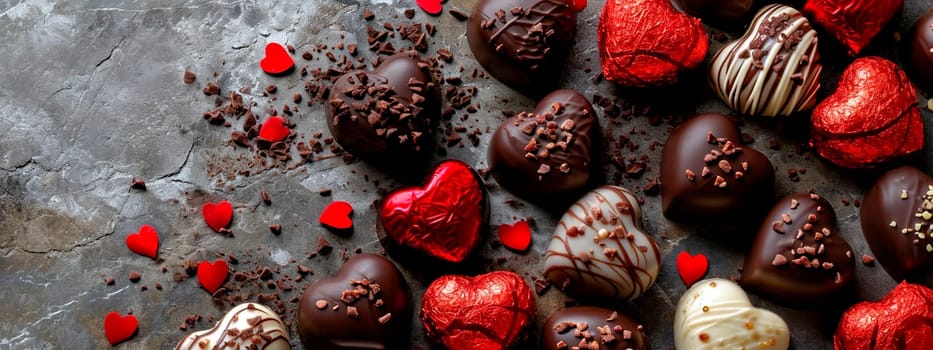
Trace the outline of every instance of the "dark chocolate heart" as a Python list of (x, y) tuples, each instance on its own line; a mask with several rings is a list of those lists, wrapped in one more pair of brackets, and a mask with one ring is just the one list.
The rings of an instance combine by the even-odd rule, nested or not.
[(933, 268), (933, 217), (933, 179), (917, 169), (909, 166), (903, 166), (884, 173), (863, 197), (860, 214), (862, 231), (873, 254), (885, 270), (897, 281), (922, 277)]
[(816, 194), (792, 194), (778, 201), (763, 221), (751, 250), (745, 261), (741, 276), (741, 285), (782, 303), (794, 306), (812, 305), (824, 301), (849, 285), (854, 275), (854, 262), (852, 249), (837, 231), (835, 212), (829, 202)]
[[(599, 307), (587, 306), (576, 306), (563, 309), (551, 315), (546, 322), (542, 330), (542, 343), (539, 349), (552, 350), (566, 350), (573, 346), (582, 349), (596, 348), (602, 350), (638, 350), (651, 349), (648, 345), (648, 337), (643, 327), (625, 315), (615, 311)], [(586, 337), (587, 332), (592, 336)]]
[(591, 104), (585, 97), (572, 90), (557, 90), (542, 99), (532, 113), (523, 112), (507, 119), (497, 128), (490, 141), (488, 155), (491, 173), (499, 184), (517, 196), (538, 202), (557, 202), (564, 204), (579, 198), (593, 183), (600, 170), (596, 148), (600, 143), (599, 122)]
[(391, 261), (379, 255), (364, 253), (352, 257), (341, 267), (336, 276), (314, 282), (305, 289), (298, 306), (297, 330), (304, 347), (308, 349), (400, 349), (407, 348), (410, 330), (412, 308), (411, 293), (407, 283), (399, 270)]
[(726, 117), (717, 113), (709, 113), (696, 116), (686, 121), (672, 132), (663, 150), (661, 165), (662, 199), (663, 214), (669, 219), (699, 222), (707, 222), (723, 220), (742, 221), (760, 214), (773, 199), (774, 169), (767, 157), (756, 150), (741, 145), (741, 136), (736, 126)]
[(332, 97), (328, 102), (326, 108), (329, 130), (340, 145), (362, 159), (381, 165), (411, 164), (421, 162), (432, 153), (434, 143), (432, 135), (440, 113), (440, 95), (427, 64), (414, 58), (407, 53), (400, 53), (386, 59), (373, 72), (353, 71), (345, 74), (336, 81), (332, 89)]

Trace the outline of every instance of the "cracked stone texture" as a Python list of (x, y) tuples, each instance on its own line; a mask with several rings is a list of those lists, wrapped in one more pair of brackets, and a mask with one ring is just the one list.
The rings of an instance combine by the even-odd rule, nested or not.
[[(315, 270), (283, 298), (289, 308), (282, 318), (295, 320), (293, 297), (310, 281), (332, 275), (341, 263), (340, 251), (382, 251), (374, 232), (377, 189), (392, 189), (401, 182), (360, 162), (349, 164), (325, 151), (312, 162), (292, 168), (254, 169), (249, 176), (223, 176), (223, 171), (245, 166), (253, 151), (229, 145), (230, 129), (205, 123), (200, 114), (212, 108), (215, 100), (199, 92), (208, 81), (218, 82), (225, 93), (246, 86), (254, 92), (245, 96), (261, 119), (270, 105), (281, 106), (260, 93), (267, 84), (278, 84), (282, 98), (302, 90), (298, 74), (275, 78), (262, 74), (257, 66), (264, 44), (273, 41), (295, 45), (299, 53), (320, 43), (359, 42), (363, 57), (373, 57), (365, 48), (366, 24), (358, 14), (366, 7), (377, 14), (376, 27), (383, 22), (408, 23), (401, 10), (415, 7), (414, 2), (400, 0), (338, 1), (200, 1), (178, 6), (175, 1), (98, 1), (0, 0), (0, 111), (0, 284), (4, 289), (0, 323), (0, 348), (103, 348), (109, 346), (103, 334), (103, 318), (108, 311), (132, 312), (140, 319), (139, 333), (119, 348), (170, 348), (187, 333), (178, 328), (191, 313), (220, 318), (230, 305), (213, 302), (194, 280), (172, 281), (184, 260), (213, 260), (221, 253), (232, 253), (242, 261), (231, 269), (248, 273), (254, 266), (282, 267), (277, 274), (294, 276), (297, 263)], [(590, 78), (599, 71), (594, 32), (602, 2), (596, 0), (579, 17), (577, 43), (561, 77), (562, 86), (578, 89), (587, 96), (620, 94), (621, 100), (659, 102), (629, 120), (603, 121), (611, 140), (627, 135), (639, 148), (622, 154), (649, 157), (645, 176), (613, 181), (636, 190), (658, 174), (661, 147), (648, 147), (654, 141), (664, 141), (671, 125), (649, 122), (653, 117), (688, 116), (698, 111), (729, 111), (708, 90), (701, 75), (689, 77), (682, 88), (649, 93), (619, 90), (607, 82), (594, 83)], [(672, 309), (685, 289), (676, 272), (675, 255), (684, 250), (710, 256), (709, 277), (735, 275), (756, 227), (702, 227), (671, 223), (660, 216), (658, 196), (646, 196), (644, 226), (658, 239), (665, 256), (659, 282), (635, 303), (579, 300), (618, 308), (644, 323), (655, 348), (672, 347)], [(858, 208), (842, 202), (857, 200), (879, 173), (842, 171), (811, 155), (797, 155), (794, 145), (806, 142), (806, 119), (781, 121), (751, 120), (742, 127), (777, 166), (777, 195), (814, 190), (831, 200), (839, 216), (840, 230), (858, 256), (869, 252), (858, 226)], [(538, 268), (558, 213), (549, 213), (527, 203), (507, 204), (512, 195), (492, 185), (492, 227), (530, 216), (536, 220), (532, 249), (522, 254), (507, 251), (488, 238), (478, 255), (485, 263), (436, 271), (412, 264), (400, 264), (413, 288), (417, 308), (426, 285), (439, 273), (475, 273), (496, 269), (518, 270), (530, 284), (540, 273)], [(795, 349), (829, 349), (838, 314), (856, 299), (877, 300), (896, 284), (878, 267), (858, 265), (853, 298), (819, 309), (789, 309), (752, 294), (754, 304), (774, 310), (790, 322)], [(480, 146), (451, 147), (445, 157), (461, 159), (479, 168), (485, 167), (485, 146), (491, 130), (503, 119), (501, 110), (531, 110), (535, 103), (489, 78), (470, 78), (464, 73), (465, 85), (479, 87), (480, 111), (461, 124), (484, 130)], [(447, 14), (431, 18), (418, 10), (415, 21), (428, 21), (440, 27), (427, 52), (446, 47), (455, 53), (454, 63), (443, 68), (447, 77), (478, 68), (463, 34), (465, 25)], [(897, 60), (895, 32), (904, 32), (933, 1), (911, 1), (868, 52)], [(315, 222), (318, 214), (333, 199), (353, 202), (356, 228), (350, 237), (332, 235)], [(205, 226), (198, 210), (207, 201), (230, 200), (235, 208), (231, 239), (214, 233)], [(131, 253), (125, 247), (124, 238), (144, 224), (155, 226), (161, 237), (158, 262)], [(539, 298), (536, 325), (520, 348), (537, 348), (538, 326), (570, 299), (553, 287)], [(823, 39), (828, 73), (821, 96), (834, 89), (835, 78), (848, 61), (827, 36)], [(301, 133), (326, 132), (321, 105), (303, 108), (292, 118)], [(322, 234), (337, 248), (332, 254), (307, 259)], [(412, 343), (427, 347), (420, 322), (413, 318)], [(475, 0), (449, 0), (444, 7), (470, 10)], [(182, 85), (182, 74), (187, 68), (199, 75), (195, 85)], [(298, 65), (328, 66), (321, 54), (306, 62), (295, 55)], [(133, 177), (146, 178), (148, 191), (128, 189)], [(787, 169), (807, 168), (799, 183), (789, 180)], [(932, 158), (926, 153), (911, 160), (929, 171)], [(264, 190), (272, 196), (272, 205), (261, 205), (258, 193)], [(134, 284), (127, 279), (131, 270), (142, 273), (142, 281)], [(269, 234), (269, 224), (283, 225), (281, 236)], [(213, 322), (201, 320), (192, 329), (208, 329)], [(779, 150), (766, 147), (771, 139), (781, 144)], [(333, 189), (331, 198), (319, 195), (321, 189)], [(723, 44), (712, 40), (710, 55)], [(301, 349), (293, 326), (293, 345)], [(732, 39), (741, 33), (725, 32)]]

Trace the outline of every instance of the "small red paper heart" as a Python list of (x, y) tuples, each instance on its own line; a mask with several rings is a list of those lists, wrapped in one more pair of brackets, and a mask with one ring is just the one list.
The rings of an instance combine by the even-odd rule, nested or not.
[(498, 231), (499, 238), (503, 245), (508, 248), (520, 252), (524, 252), (529, 247), (531, 240), (531, 231), (527, 222), (523, 220), (517, 222), (513, 225), (501, 224)]
[(435, 16), (439, 15), (442, 11), (441, 0), (416, 0), (416, 2), (422, 10), (430, 15)]
[(206, 203), (202, 208), (202, 213), (206, 223), (210, 227), (215, 231), (219, 232), (228, 226), (232, 219), (233, 213), (232, 205), (227, 201), (225, 200), (215, 204), (211, 202)]
[(329, 228), (339, 230), (347, 230), (353, 227), (353, 223), (350, 217), (353, 209), (350, 203), (343, 201), (334, 201), (328, 205), (320, 215), (319, 222), (323, 225)]
[(273, 75), (283, 75), (289, 73), (294, 67), (294, 61), (284, 47), (280, 44), (273, 42), (272, 43), (268, 43), (265, 49), (265, 57), (261, 59), (260, 64), (261, 69), (268, 74)]
[(213, 294), (225, 281), (229, 272), (229, 267), (224, 260), (218, 259), (212, 265), (210, 262), (204, 261), (200, 262), (197, 273), (198, 280), (202, 286), (210, 293)]
[(587, 0), (572, 0), (572, 2), (571, 7), (574, 11), (579, 12), (585, 9), (587, 5)]
[(684, 251), (677, 256), (677, 266), (678, 272), (687, 287), (689, 287), (698, 280), (702, 278), (706, 274), (708, 267), (708, 260), (706, 256), (702, 254), (691, 256), (688, 252)]
[(111, 345), (116, 345), (132, 337), (138, 330), (138, 319), (133, 315), (122, 316), (121, 314), (115, 311), (111, 311), (105, 316), (104, 324), (105, 336)]
[(288, 137), (291, 131), (285, 124), (284, 119), (278, 116), (273, 116), (266, 120), (261, 127), (258, 136), (263, 139), (270, 142), (278, 142)]
[(151, 225), (143, 225), (139, 228), (139, 232), (131, 234), (126, 237), (126, 245), (132, 252), (155, 259), (157, 258), (157, 253), (159, 245), (159, 237), (157, 232)]

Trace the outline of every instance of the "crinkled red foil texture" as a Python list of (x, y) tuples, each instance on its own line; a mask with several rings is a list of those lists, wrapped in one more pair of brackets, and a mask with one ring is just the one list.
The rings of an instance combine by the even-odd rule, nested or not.
[(598, 37), (598, 44), (603, 74), (606, 79), (631, 87), (660, 86), (674, 84), (682, 71), (695, 69), (704, 60), (708, 47), (707, 35), (699, 19), (689, 16), (674, 9), (669, 0), (608, 0), (604, 6), (597, 31)]
[(513, 272), (503, 271), (495, 271), (490, 273), (473, 277), (457, 275), (445, 275), (432, 282), (424, 294), (421, 312), (421, 319), (429, 337), (441, 343), (451, 350), (496, 349), (505, 349), (514, 343), (534, 319), (535, 309), (534, 296), (530, 287), (522, 278)]
[(850, 54), (854, 56), (858, 54), (863, 47), (867, 46), (878, 32), (891, 20), (894, 15), (903, 5), (903, 0), (808, 0), (803, 9), (804, 13), (816, 23), (824, 28), (850, 49)]
[(835, 350), (884, 350), (933, 349), (933, 290), (922, 285), (902, 282), (878, 302), (861, 302), (849, 308), (843, 315), (834, 336)]
[(847, 168), (862, 168), (873, 167), (883, 162), (920, 150), (924, 143), (923, 125), (914, 88), (904, 72), (894, 62), (878, 57), (868, 57), (855, 60), (842, 74), (836, 91), (817, 106), (812, 113), (812, 133), (813, 143), (820, 155), (838, 165)]

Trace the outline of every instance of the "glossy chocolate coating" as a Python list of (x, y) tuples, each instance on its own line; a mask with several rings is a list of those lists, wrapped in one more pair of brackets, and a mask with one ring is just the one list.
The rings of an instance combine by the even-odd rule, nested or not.
[(783, 198), (776, 204), (765, 218), (758, 232), (756, 240), (745, 261), (741, 276), (741, 285), (782, 303), (794, 306), (810, 306), (825, 300), (849, 285), (854, 276), (854, 261), (852, 249), (836, 231), (836, 215), (829, 202), (816, 194), (794, 194)]
[[(732, 222), (755, 218), (773, 201), (774, 169), (767, 157), (755, 150), (741, 145), (738, 128), (726, 117), (717, 113), (707, 113), (688, 119), (672, 132), (664, 148), (661, 161), (662, 203), (663, 214), (669, 219), (698, 222), (709, 222), (725, 220)], [(720, 152), (723, 148), (718, 140), (707, 141), (711, 132), (715, 139), (723, 139), (742, 149), (730, 156), (722, 155), (707, 163), (704, 158), (713, 151)], [(728, 173), (721, 169), (720, 164), (724, 159), (731, 168)], [(694, 174), (693, 181), (686, 174), (688, 170)], [(709, 169), (709, 174), (703, 176), (703, 167)], [(716, 185), (719, 177), (725, 184)], [(747, 169), (743, 169), (742, 163), (747, 163)], [(742, 172), (741, 178), (737, 178), (737, 172)]]
[[(570, 0), (480, 0), (474, 7), (467, 25), (467, 35), (471, 50), (476, 58), (487, 71), (503, 83), (523, 93), (535, 96), (539, 96), (550, 90), (560, 75), (561, 64), (574, 41), (576, 22), (576, 12), (570, 7)], [(512, 10), (518, 8), (521, 12)]]
[(908, 51), (905, 56), (905, 68), (915, 86), (927, 96), (933, 95), (933, 8), (932, 8), (918, 19), (911, 30), (907, 41)]
[(245, 348), (261, 350), (292, 350), (288, 337), (288, 328), (282, 321), (276, 312), (263, 305), (254, 303), (243, 303), (233, 308), (219, 321), (211, 329), (195, 332), (185, 337), (175, 346), (174, 350), (192, 350), (211, 349), (227, 347), (234, 348)]
[(358, 157), (375, 164), (396, 167), (400, 164), (420, 163), (431, 154), (434, 144), (432, 136), (440, 114), (440, 95), (426, 63), (413, 58), (407, 53), (399, 53), (388, 58), (371, 72), (355, 71), (344, 74), (335, 83), (331, 91), (333, 96), (326, 105), (329, 130), (340, 145)]
[[(933, 195), (927, 195), (933, 182), (926, 174), (910, 166), (903, 166), (884, 173), (863, 197), (860, 214), (861, 226), (865, 239), (878, 262), (897, 281), (922, 277), (933, 268), (933, 237), (930, 233), (933, 221), (923, 219), (923, 212), (933, 212), (929, 209), (924, 209), (924, 202), (933, 200)], [(927, 208), (933, 208), (933, 204), (927, 204)], [(920, 225), (920, 230), (916, 230), (916, 225)]]
[[(642, 326), (624, 315), (605, 308), (589, 306), (577, 306), (560, 310), (549, 317), (542, 329), (542, 343), (540, 349), (551, 350), (568, 349), (575, 346), (586, 349), (589, 344), (596, 342), (601, 350), (623, 350), (627, 349), (640, 350), (648, 349), (648, 338)], [(561, 341), (568, 346), (564, 347), (556, 346)], [(591, 337), (583, 336), (587, 331)]]
[(754, 0), (677, 0), (673, 1), (679, 6), (679, 8), (690, 14), (712, 23), (731, 26), (736, 26), (741, 25), (751, 9)]
[[(341, 268), (335, 277), (316, 281), (305, 289), (298, 306), (297, 331), (305, 349), (405, 349), (409, 338), (412, 308), (411, 293), (407, 284), (397, 267), (389, 260), (379, 255), (365, 253), (351, 257)], [(370, 282), (369, 287), (358, 285), (368, 293), (349, 303), (342, 300), (345, 291), (352, 291), (359, 288), (349, 281), (359, 281), (364, 279)], [(348, 307), (355, 307), (358, 315), (352, 316)], [(378, 283), (378, 289), (372, 285)]]
[(599, 122), (591, 104), (585, 97), (572, 90), (557, 90), (543, 98), (532, 113), (521, 113), (507, 119), (497, 128), (490, 141), (488, 155), (491, 173), (498, 183), (515, 195), (543, 204), (554, 203), (566, 204), (578, 198), (593, 184), (600, 170), (598, 163), (599, 156), (596, 151), (600, 143)]

